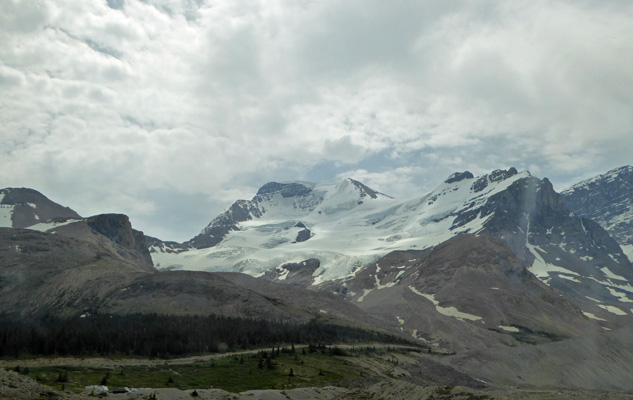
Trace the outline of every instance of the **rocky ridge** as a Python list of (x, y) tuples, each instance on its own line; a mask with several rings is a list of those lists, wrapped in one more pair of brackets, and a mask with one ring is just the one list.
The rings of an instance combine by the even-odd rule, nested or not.
[(624, 166), (578, 183), (560, 193), (567, 207), (579, 216), (591, 219), (601, 225), (623, 248), (629, 259), (633, 259), (633, 166)]

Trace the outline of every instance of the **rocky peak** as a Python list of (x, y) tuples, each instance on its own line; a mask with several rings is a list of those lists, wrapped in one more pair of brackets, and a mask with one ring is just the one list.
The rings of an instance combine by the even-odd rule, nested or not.
[(450, 175), (444, 182), (448, 184), (457, 182), (461, 181), (465, 179), (473, 179), (474, 177), (472, 173), (468, 171), (463, 171), (465, 172), (456, 172)]
[(361, 198), (368, 197), (375, 199), (378, 197), (378, 192), (370, 188), (364, 184), (356, 180), (349, 178), (348, 179), (359, 189)]
[(513, 176), (519, 174), (515, 167), (511, 167), (511, 168), (507, 170), (503, 170), (499, 169), (492, 171), (489, 175), (484, 175), (479, 178), (473, 183), (472, 188), (473, 191), (478, 192), (483, 191), (490, 183), (503, 181)]
[(146, 241), (145, 236), (142, 232), (132, 229), (128, 216), (121, 214), (102, 214), (90, 217), (85, 220), (88, 226), (95, 232), (104, 236), (125, 249), (131, 250), (140, 254), (140, 264), (147, 266), (153, 265)]
[(77, 219), (81, 218), (77, 213), (68, 207), (64, 207), (50, 200), (45, 196), (36, 190), (27, 188), (5, 188), (0, 191), (0, 206), (3, 210), (7, 221), (0, 221), (1, 226), (16, 228), (24, 228), (56, 218), (67, 218)]
[[(234, 203), (224, 212), (212, 220), (207, 227), (204, 228), (201, 233), (190, 240), (188, 244), (196, 248), (205, 248), (212, 247), (221, 242), (230, 231), (239, 230), (239, 223), (250, 220), (254, 217), (256, 218), (261, 217), (262, 213), (255, 201), (245, 200), (239, 200)], [(263, 199), (259, 195), (254, 197)]]
[(312, 190), (312, 188), (306, 184), (293, 182), (285, 183), (269, 182), (262, 186), (257, 192), (257, 196), (261, 196), (270, 195), (278, 193), (285, 198), (299, 196), (304, 196), (309, 194)]

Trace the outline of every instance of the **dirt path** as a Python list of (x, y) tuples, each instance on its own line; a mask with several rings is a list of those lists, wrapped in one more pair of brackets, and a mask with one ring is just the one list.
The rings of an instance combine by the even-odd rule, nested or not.
[[(0, 368), (14, 367), (18, 365), (22, 367), (74, 366), (89, 367), (112, 368), (124, 366), (144, 366), (167, 365), (181, 365), (207, 361), (235, 356), (253, 354), (262, 351), (268, 351), (272, 347), (267, 347), (251, 350), (217, 354), (212, 354), (171, 359), (120, 358), (90, 357), (58, 357), (15, 360), (0, 360)], [(379, 344), (355, 345), (348, 345), (344, 344), (336, 345), (328, 345), (328, 347), (336, 347), (345, 349), (371, 347), (378, 348), (406, 348), (415, 349), (411, 346), (377, 343)], [(298, 345), (294, 348), (299, 350), (309, 347), (306, 345)]]

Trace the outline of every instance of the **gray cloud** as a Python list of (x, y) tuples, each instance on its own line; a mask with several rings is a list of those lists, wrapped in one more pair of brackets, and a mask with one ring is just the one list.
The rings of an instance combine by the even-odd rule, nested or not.
[(125, 2), (124, 0), (107, 0), (107, 4), (110, 8), (119, 10), (122, 9), (123, 9)]
[[(511, 165), (551, 179), (558, 188), (613, 167), (632, 163), (628, 147), (633, 127), (633, 59), (633, 6), (617, 1), (435, 1), (388, 4), (377, 1), (263, 2), (259, 1), (213, 2), (200, 0), (75, 2), (60, 0), (46, 2), (10, 0), (0, 17), (0, 137), (1, 141), (0, 180), (3, 186), (31, 186), (85, 214), (118, 211), (128, 213), (138, 227), (167, 239), (188, 239), (236, 198), (248, 198), (266, 181), (316, 178), (331, 181), (351, 175), (389, 194), (404, 198), (430, 189), (452, 172), (467, 169), (476, 174)], [(179, 212), (176, 202), (192, 203)]]

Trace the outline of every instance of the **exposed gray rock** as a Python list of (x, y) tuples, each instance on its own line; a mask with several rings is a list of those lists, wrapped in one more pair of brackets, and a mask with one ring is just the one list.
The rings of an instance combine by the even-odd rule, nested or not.
[(303, 242), (309, 240), (311, 236), (312, 232), (308, 229), (307, 228), (300, 231), (299, 232), (296, 237), (295, 242)]
[(364, 184), (356, 180), (350, 178), (349, 180), (357, 187), (358, 187), (360, 191), (360, 195), (361, 199), (365, 197), (369, 197), (373, 199), (379, 198), (378, 197), (379, 193), (380, 195), (387, 196), (370, 188)]
[(487, 187), (490, 182), (496, 182), (504, 180), (518, 173), (517, 169), (513, 167), (508, 170), (504, 170), (498, 169), (487, 175), (482, 176), (473, 183), (472, 187), (473, 191), (478, 192), (482, 191)]
[(569, 209), (579, 216), (591, 219), (595, 221), (608, 231), (611, 236), (622, 246), (627, 246), (629, 258), (633, 255), (633, 166), (625, 166), (576, 184), (570, 188), (561, 192), (563, 200)]
[(238, 223), (250, 220), (254, 217), (260, 217), (262, 213), (258, 207), (256, 202), (247, 200), (238, 200), (226, 211), (217, 217), (198, 235), (189, 241), (190, 246), (197, 248), (204, 248), (211, 247), (222, 241), (227, 234), (231, 231), (239, 229)]
[(313, 282), (313, 275), (320, 265), (320, 261), (316, 258), (311, 258), (297, 263), (290, 263), (284, 264), (278, 268), (272, 269), (266, 272), (263, 277), (264, 279), (273, 280), (280, 280), (284, 283), (295, 284), (304, 287), (309, 287)]
[(470, 172), (469, 171), (466, 171), (462, 172), (456, 172), (449, 176), (445, 181), (445, 183), (452, 183), (461, 181), (465, 179), (473, 179), (474, 175)]
[(90, 217), (86, 219), (87, 225), (95, 231), (111, 240), (122, 247), (136, 252), (140, 255), (139, 264), (152, 267), (153, 264), (143, 232), (132, 229), (128, 216), (121, 214), (102, 214), (96, 216)]

